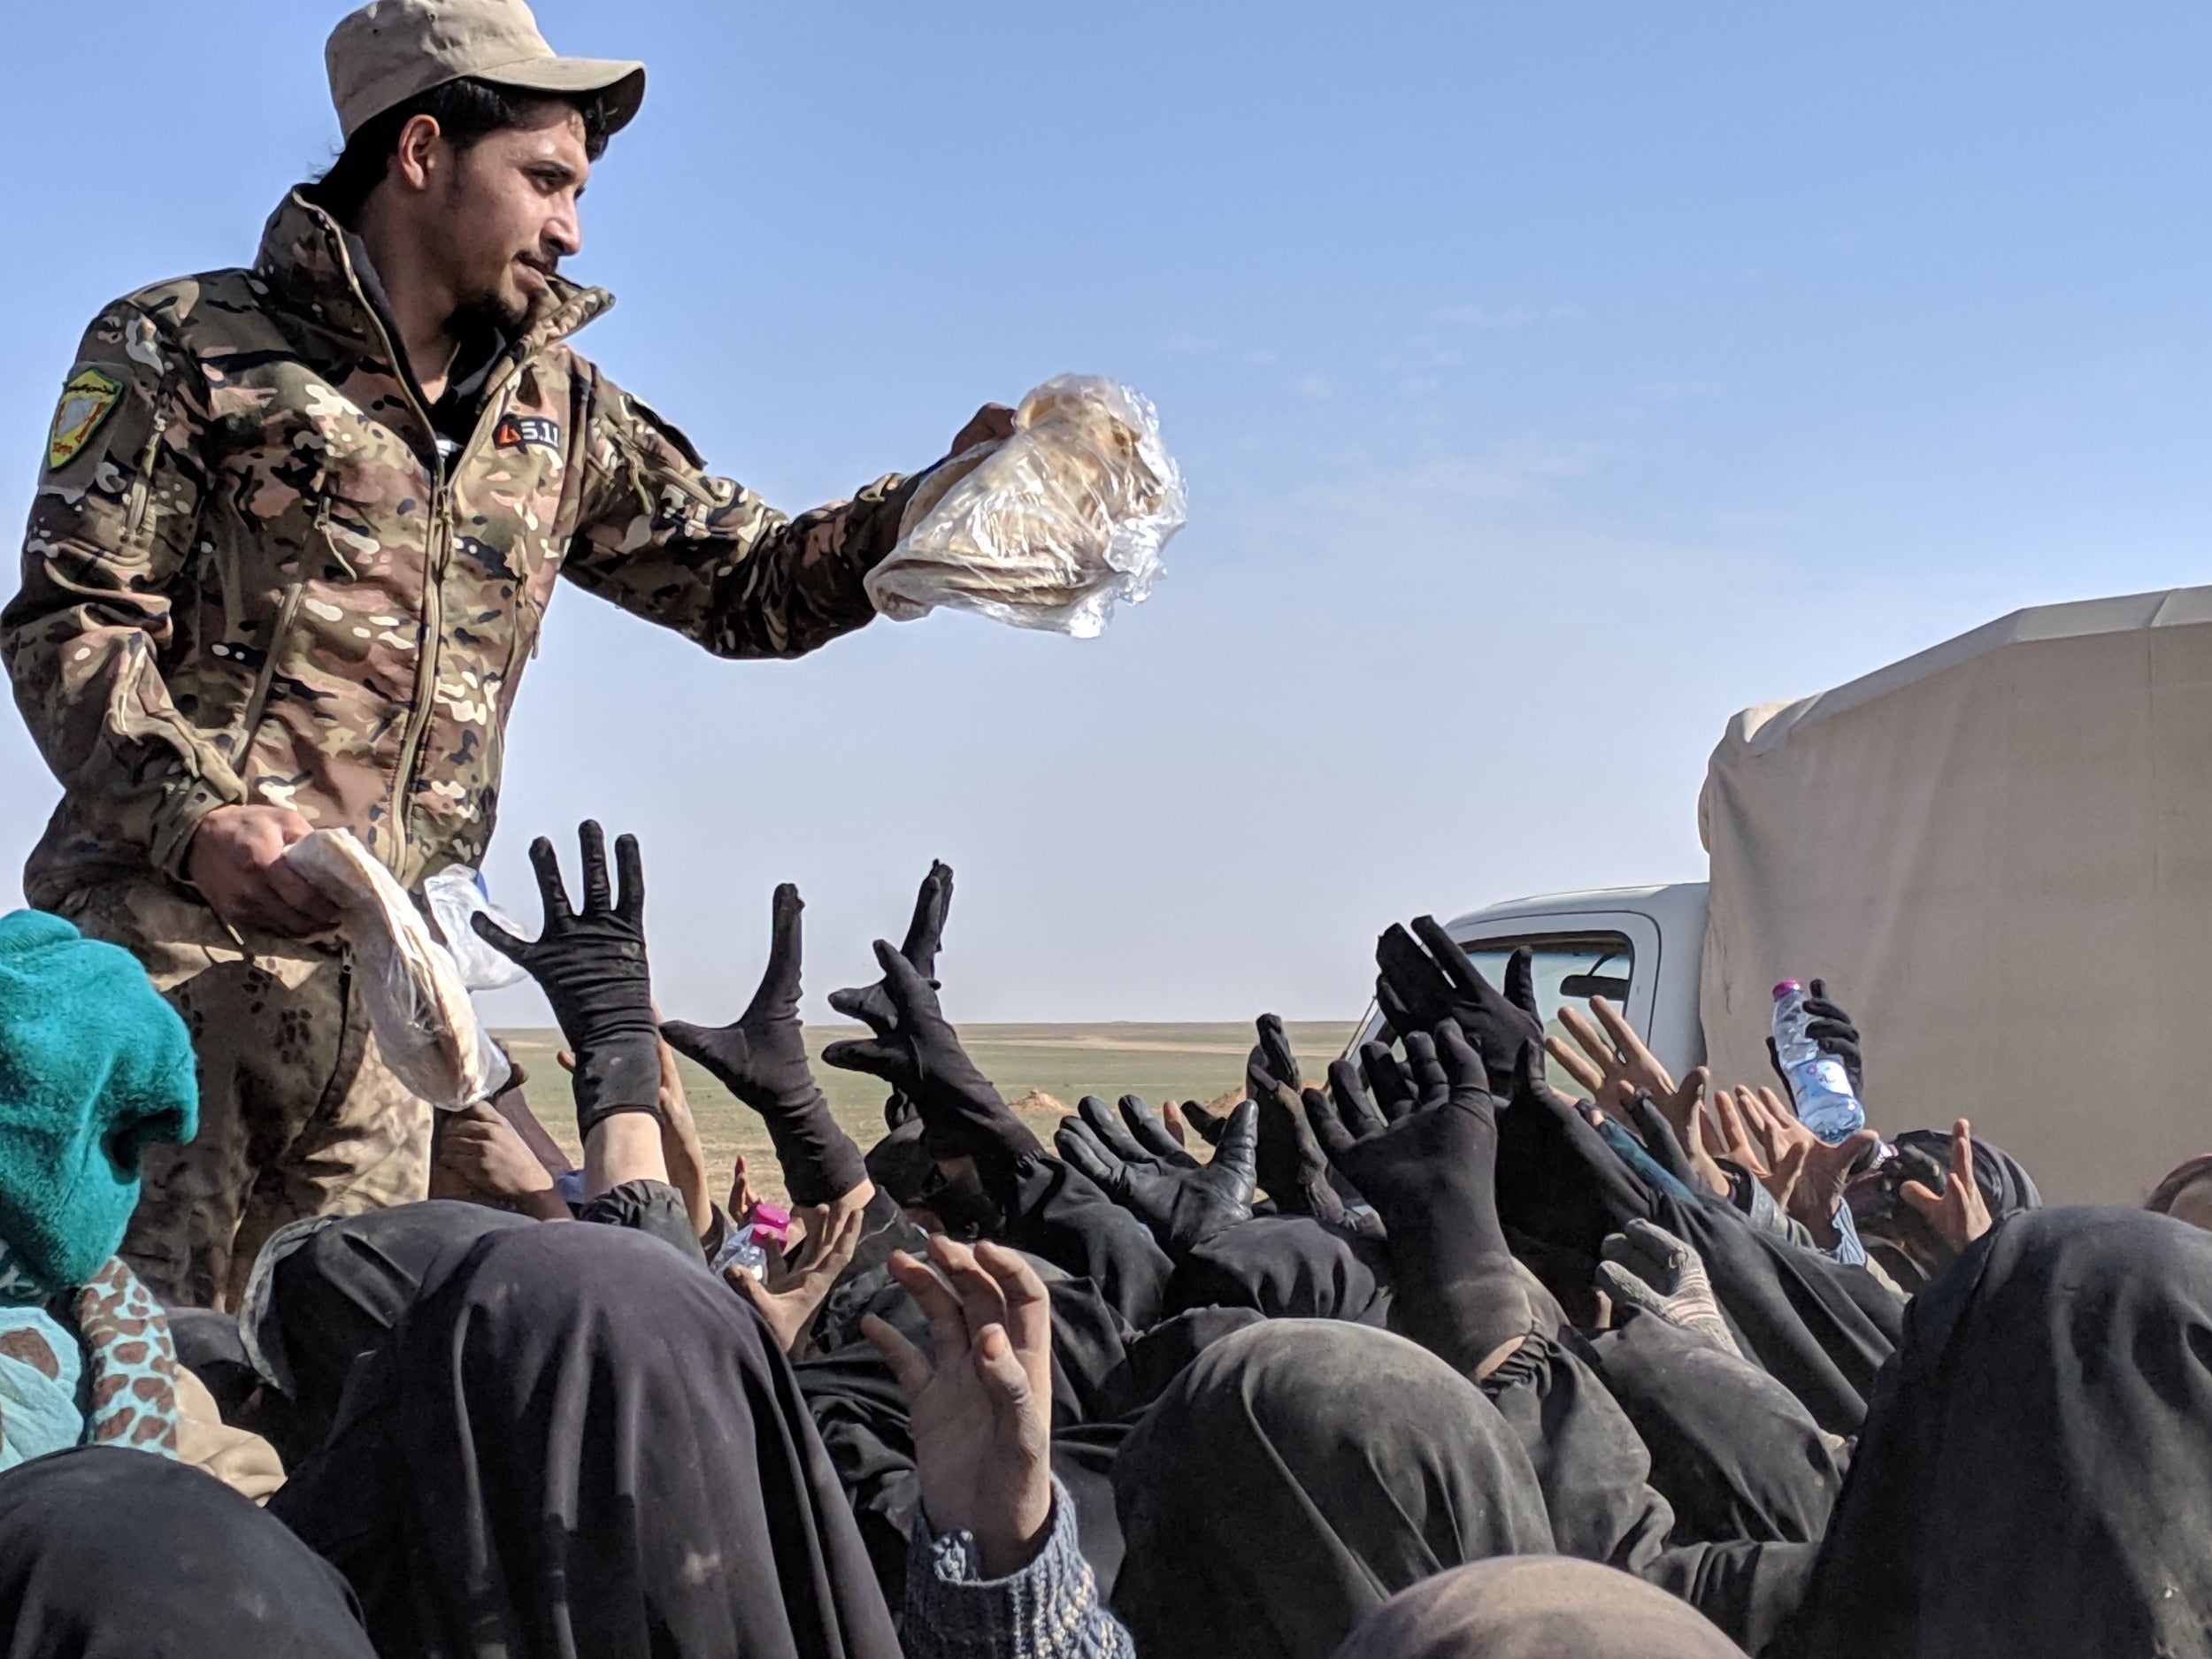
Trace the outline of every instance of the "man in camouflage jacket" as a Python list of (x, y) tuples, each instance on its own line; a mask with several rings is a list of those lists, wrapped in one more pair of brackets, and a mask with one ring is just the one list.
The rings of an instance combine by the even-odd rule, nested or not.
[[(456, 73), (509, 89), (526, 120), (463, 150), (418, 112), (389, 142), (402, 212), (348, 226), (304, 187), (277, 208), (253, 265), (156, 285), (106, 308), (88, 329), (57, 412), (25, 545), (22, 588), (0, 618), (0, 640), (19, 704), (65, 794), (24, 875), (29, 901), (134, 950), (192, 1025), (202, 1066), (202, 1136), (150, 1162), (126, 1256), (165, 1299), (211, 1306), (234, 1299), (263, 1236), (296, 1215), (357, 1210), (424, 1195), (430, 1117), (382, 1068), (328, 911), (280, 863), (282, 848), (312, 828), (348, 827), (410, 887), (443, 866), (480, 864), (494, 826), (506, 723), (558, 576), (729, 657), (797, 657), (872, 619), (861, 579), (894, 546), (914, 480), (891, 475), (842, 503), (789, 519), (707, 466), (680, 431), (611, 382), (567, 342), (612, 301), (552, 273), (579, 241), (573, 210), (592, 149), (642, 97), (641, 67), (553, 58), (519, 0), (379, 0), (339, 26), (328, 57), (349, 151), (372, 121), (426, 106), (456, 126)], [(443, 357), (404, 231), (438, 211), (473, 216), (452, 234), (477, 234), (488, 213), (467, 192), (489, 188), (528, 218), (526, 249), (488, 280), (500, 292), (449, 319)]]

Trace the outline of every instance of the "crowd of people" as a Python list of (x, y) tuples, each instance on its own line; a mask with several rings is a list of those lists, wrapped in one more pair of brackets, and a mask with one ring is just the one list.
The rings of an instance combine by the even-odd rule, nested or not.
[[(864, 1150), (837, 1125), (812, 1072), (800, 1024), (802, 902), (776, 892), (766, 975), (729, 1025), (663, 1025), (652, 999), (639, 849), (585, 825), (576, 898), (549, 842), (534, 846), (544, 918), (534, 941), (477, 926), (536, 979), (560, 1022), (584, 1167), (574, 1171), (524, 1100), (524, 1086), (442, 1122), (427, 1201), (288, 1224), (262, 1245), (235, 1311), (158, 1306), (119, 1255), (142, 1148), (190, 1140), (196, 1111), (190, 1035), (129, 955), (35, 910), (0, 920), (0, 1655), (918, 1655), (922, 1659), (1779, 1656), (2212, 1655), (2212, 1159), (2175, 1171), (2141, 1210), (2045, 1209), (2032, 1178), (1966, 1124), (1824, 1143), (1798, 1124), (1786, 1092), (1673, 1078), (1605, 1002), (1565, 1010), (1548, 1036), (1524, 953), (1494, 987), (1431, 918), (1389, 928), (1378, 949), (1382, 1036), (1313, 1075), (1265, 1016), (1233, 1109), (1086, 1099), (1045, 1146), (970, 1059), (939, 995), (951, 872), (930, 871), (902, 944), (876, 943), (881, 979), (830, 999), (866, 1032), (822, 1056), (884, 1084), (886, 1133)], [(693, 1059), (765, 1121), (796, 1219), (764, 1272), (711, 1265), (755, 1217), (749, 1182), (716, 1203), (672, 1055)], [(1857, 1078), (1861, 1033), (1816, 985), (1812, 1035)]]

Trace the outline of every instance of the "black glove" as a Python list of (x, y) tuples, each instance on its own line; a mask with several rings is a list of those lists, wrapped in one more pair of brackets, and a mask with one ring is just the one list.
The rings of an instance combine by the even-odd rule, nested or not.
[[(921, 885), (901, 954), (935, 988), (936, 961), (953, 894), (953, 871), (941, 861), (934, 861)], [(880, 1032), (895, 1025), (895, 1011), (882, 981), (868, 987), (832, 992), (828, 1001), (835, 1010)]]
[(542, 988), (576, 1064), (572, 1081), (580, 1136), (587, 1136), (606, 1116), (640, 1110), (661, 1118), (659, 1035), (653, 1003), (642, 921), (644, 890), (639, 847), (634, 836), (621, 835), (615, 846), (620, 894), (611, 897), (603, 829), (595, 820), (580, 825), (584, 901), (581, 912), (572, 911), (554, 848), (541, 836), (529, 849), (541, 891), (543, 921), (539, 940), (526, 943), (499, 926), (480, 910), (471, 919), (479, 936), (521, 965)]
[(1131, 1153), (1140, 1149), (1128, 1136), (1108, 1137), (1103, 1131), (1111, 1121), (1101, 1102), (1087, 1097), (1083, 1117), (1064, 1118), (1055, 1141), (1064, 1162), (1099, 1186), (1111, 1199), (1143, 1221), (1164, 1251), (1179, 1260), (1202, 1243), (1252, 1216), (1258, 1128), (1257, 1109), (1251, 1101), (1241, 1103), (1232, 1115), (1212, 1162), (1201, 1166), (1185, 1154), (1181, 1164), (1126, 1154), (1112, 1143), (1117, 1140)]
[[(1863, 1099), (1863, 1060), (1861, 1034), (1847, 1012), (1826, 996), (1824, 979), (1811, 979), (1802, 1007), (1808, 1018), (1806, 1034), (1818, 1048), (1840, 1061), (1855, 1094)], [(1789, 1079), (1779, 1061), (1776, 1044), (1770, 1035), (1766, 1041), (1770, 1065), (1785, 1085), (1786, 1098), (1791, 1097)]]
[[(1440, 1105), (1450, 1086), (1438, 1060), (1434, 1042), (1427, 1032), (1415, 1030), (1403, 1039), (1408, 1055), (1402, 1061), (1386, 1044), (1371, 1041), (1361, 1046), (1360, 1068), (1378, 1110), (1393, 1123), (1418, 1106)], [(1331, 1087), (1340, 1105), (1344, 1097), (1338, 1087), (1352, 1088), (1354, 1082), (1349, 1064), (1340, 1060), (1330, 1067)]]
[(1209, 1146), (1217, 1147), (1228, 1126), (1233, 1112), (1217, 1113), (1196, 1101), (1186, 1101), (1179, 1110), (1184, 1120)]
[(1498, 1110), (1481, 1060), (1453, 1022), (1438, 1025), (1432, 1041), (1449, 1085), (1441, 1102), (1418, 1105), (1386, 1125), (1371, 1111), (1348, 1120), (1317, 1090), (1307, 1095), (1313, 1129), (1333, 1161), (1349, 1176), (1383, 1217), (1389, 1239), (1394, 1292), (1390, 1325), (1471, 1378), (1485, 1369), (1483, 1362), (1538, 1329), (1537, 1307), (1514, 1263), (1498, 1213), (1495, 1173), (1499, 1139)]
[(762, 982), (744, 1012), (731, 1025), (713, 1029), (680, 1021), (663, 1024), (661, 1033), (676, 1052), (702, 1064), (733, 1094), (764, 1118), (794, 1202), (807, 1205), (830, 1204), (868, 1179), (863, 1151), (835, 1121), (808, 1062), (798, 1005), (802, 981), (802, 900), (795, 885), (780, 885), (773, 895), (771, 950)]
[[(879, 940), (873, 948), (884, 972), (885, 1008), (872, 1038), (832, 1043), (821, 1056), (827, 1064), (874, 1075), (910, 1098), (921, 1113), (932, 1144), (975, 1159), (985, 1183), (1002, 1202), (1025, 1161), (1043, 1156), (1043, 1148), (969, 1058), (927, 979), (899, 951)], [(856, 991), (834, 995), (833, 1003), (859, 1010), (865, 1006), (864, 992)]]
[(1453, 1020), (1482, 1057), (1486, 1069), (1502, 1078), (1509, 1074), (1525, 1044), (1543, 1042), (1543, 1024), (1536, 1013), (1530, 950), (1524, 946), (1509, 959), (1506, 995), (1489, 985), (1464, 952), (1430, 916), (1415, 918), (1412, 935), (1395, 923), (1379, 937), (1377, 949), (1379, 1002), (1393, 1031), (1402, 1036)]
[(1302, 1102), (1302, 1074), (1277, 1015), (1266, 1014), (1256, 1022), (1259, 1040), (1248, 1060), (1248, 1090), (1258, 1113), (1257, 1184), (1282, 1213), (1309, 1215), (1327, 1224), (1341, 1225), (1346, 1218), (1345, 1202), (1329, 1181), (1329, 1163), (1310, 1127)]
[(1078, 1111), (1093, 1141), (1125, 1162), (1171, 1171), (1201, 1168), (1200, 1162), (1175, 1141), (1156, 1113), (1140, 1097), (1127, 1094), (1118, 1099), (1119, 1119), (1097, 1096), (1087, 1095), (1079, 1100)]
[(1652, 1195), (1578, 1110), (1551, 1089), (1544, 1075), (1544, 1049), (1532, 1041), (1517, 1059), (1511, 1102), (1501, 1116), (1496, 1179), (1500, 1216), (1507, 1226), (1540, 1242), (1573, 1252), (1594, 1266), (1605, 1237), (1625, 1227), (1631, 1219), (1651, 1219)]

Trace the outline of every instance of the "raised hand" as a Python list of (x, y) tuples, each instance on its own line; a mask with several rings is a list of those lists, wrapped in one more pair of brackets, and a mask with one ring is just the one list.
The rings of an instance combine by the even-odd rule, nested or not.
[(1650, 1192), (1607, 1146), (1596, 1129), (1550, 1087), (1544, 1074), (1544, 1050), (1534, 1041), (1525, 1046), (1515, 1063), (1510, 1105), (1500, 1116), (1497, 1183), (1502, 1219), (1523, 1233), (1597, 1262), (1603, 1238), (1636, 1218), (1649, 1219)]
[(1411, 933), (1395, 923), (1378, 940), (1378, 996), (1386, 1018), (1399, 1035), (1432, 1028), (1447, 1018), (1458, 1025), (1487, 1068), (1502, 1077), (1509, 1074), (1525, 1044), (1543, 1041), (1543, 1023), (1535, 1010), (1530, 951), (1525, 947), (1513, 953), (1507, 968), (1508, 995), (1489, 985), (1464, 952), (1431, 916), (1415, 918)]
[(1970, 1121), (1962, 1117), (1953, 1125), (1951, 1164), (1940, 1192), (1918, 1180), (1905, 1181), (1899, 1189), (1900, 1197), (1920, 1214), (1955, 1257), (1991, 1229), (1994, 1220), (1974, 1176), (1975, 1157)]
[(1217, 1146), (1227, 1127), (1232, 1113), (1215, 1111), (1197, 1101), (1187, 1101), (1182, 1104), (1179, 1114), (1185, 1123), (1210, 1146)]
[[(1808, 1018), (1806, 1035), (1821, 1049), (1837, 1058), (1844, 1067), (1854, 1094), (1863, 1097), (1863, 1057), (1861, 1034), (1848, 1014), (1827, 996), (1824, 980), (1817, 978), (1810, 981), (1803, 1007)], [(1770, 1063), (1786, 1088), (1788, 1081), (1771, 1036), (1766, 1040)]]
[[(934, 861), (919, 887), (910, 926), (899, 952), (924, 979), (936, 984), (936, 958), (941, 948), (943, 928), (948, 918), (953, 894), (953, 871), (941, 861)], [(881, 981), (869, 987), (833, 991), (828, 1000), (835, 1010), (880, 1033), (895, 1025), (895, 1010)]]
[(1302, 1074), (1277, 1015), (1266, 1014), (1256, 1022), (1259, 1039), (1248, 1062), (1248, 1089), (1258, 1117), (1257, 1177), (1259, 1186), (1282, 1213), (1308, 1215), (1333, 1225), (1346, 1221), (1344, 1201), (1329, 1181), (1329, 1163), (1310, 1126), (1302, 1099)]
[(1132, 1136), (1109, 1134), (1112, 1122), (1101, 1102), (1086, 1096), (1081, 1116), (1064, 1119), (1055, 1142), (1064, 1160), (1145, 1223), (1164, 1251), (1179, 1259), (1211, 1238), (1252, 1216), (1259, 1111), (1253, 1102), (1243, 1102), (1232, 1115), (1211, 1162), (1202, 1165), (1183, 1154), (1179, 1163), (1148, 1156)]
[(829, 1204), (866, 1181), (864, 1153), (836, 1123), (809, 1064), (800, 1014), (803, 903), (795, 885), (786, 883), (776, 888), (772, 903), (772, 941), (766, 970), (754, 997), (735, 1022), (718, 1028), (670, 1021), (661, 1028), (670, 1048), (699, 1064), (764, 1120), (795, 1203)]
[(1604, 998), (1592, 998), (1587, 1005), (1595, 1022), (1571, 1006), (1561, 1009), (1559, 1019), (1573, 1040), (1572, 1046), (1554, 1035), (1546, 1039), (1547, 1050), (1606, 1113), (1627, 1123), (1630, 1105), (1640, 1094), (1647, 1095), (1699, 1168), (1698, 1175), (1717, 1192), (1727, 1192), (1727, 1185), (1717, 1167), (1708, 1170), (1701, 1157), (1706, 1141), (1700, 1129), (1702, 1102), (1710, 1074), (1702, 1067), (1694, 1069), (1678, 1084), (1617, 1007)]
[(1317, 1089), (1304, 1096), (1314, 1134), (1328, 1156), (1379, 1211), (1389, 1236), (1394, 1290), (1390, 1324), (1470, 1377), (1486, 1376), (1537, 1328), (1537, 1310), (1507, 1246), (1497, 1210), (1495, 1175), (1499, 1115), (1482, 1061), (1454, 1023), (1438, 1025), (1432, 1041), (1448, 1086), (1440, 1102), (1417, 1106), (1388, 1124), (1370, 1110), (1345, 1112), (1346, 1096), (1333, 1101)]
[(1649, 1221), (1632, 1220), (1624, 1231), (1605, 1239), (1596, 1281), (1617, 1307), (1655, 1317), (1739, 1358), (1743, 1356), (1713, 1291), (1703, 1262), (1689, 1245)]
[[(879, 1077), (913, 1101), (922, 1116), (932, 1144), (975, 1159), (987, 1183), (997, 1189), (1013, 1179), (1022, 1161), (1043, 1155), (1043, 1148), (972, 1061), (944, 1015), (932, 983), (903, 954), (880, 940), (873, 947), (883, 973), (887, 1011), (872, 1038), (833, 1042), (822, 1054), (826, 1064)], [(850, 994), (850, 1006), (860, 1006), (858, 994)]]
[(766, 1279), (762, 1281), (734, 1263), (724, 1269), (724, 1279), (759, 1313), (784, 1353), (795, 1355), (825, 1301), (856, 1256), (864, 1224), (864, 1211), (852, 1208), (840, 1215), (832, 1205), (815, 1205), (803, 1211), (808, 1232), (795, 1259), (783, 1262), (772, 1255)]
[(1802, 1125), (1785, 1100), (1771, 1088), (1736, 1090), (1734, 1107), (1760, 1148), (1765, 1170), (1755, 1172), (1789, 1216), (1801, 1224), (1823, 1248), (1833, 1248), (1842, 1238), (1834, 1218), (1848, 1183), (1862, 1163), (1879, 1145), (1880, 1136), (1872, 1129), (1863, 1129), (1834, 1147), (1823, 1141)]
[(480, 910), (471, 918), (479, 936), (520, 964), (542, 988), (576, 1063), (572, 1082), (580, 1137), (617, 1112), (659, 1113), (660, 1041), (651, 990), (642, 920), (644, 887), (638, 843), (626, 834), (615, 843), (619, 893), (611, 892), (603, 831), (589, 819), (579, 827), (584, 895), (581, 910), (572, 910), (554, 848), (545, 837), (534, 840), (529, 853), (540, 886), (543, 919), (539, 939), (527, 942), (505, 931)]
[(1019, 1254), (987, 1242), (972, 1249), (941, 1235), (931, 1240), (926, 1263), (900, 1251), (889, 1256), (889, 1271), (927, 1317), (934, 1362), (879, 1317), (868, 1316), (862, 1329), (894, 1371), (908, 1403), (923, 1508), (933, 1532), (967, 1531), (975, 1540), (984, 1578), (1004, 1578), (1027, 1564), (1041, 1547), (1052, 1523), (1050, 1306), (1043, 1284)]

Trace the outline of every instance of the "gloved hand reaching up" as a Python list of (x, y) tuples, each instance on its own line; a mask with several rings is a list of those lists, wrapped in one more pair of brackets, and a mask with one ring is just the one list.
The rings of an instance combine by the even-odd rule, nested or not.
[(1540, 1045), (1545, 1035), (1534, 994), (1531, 951), (1525, 946), (1509, 957), (1503, 995), (1486, 980), (1464, 951), (1431, 916), (1415, 918), (1412, 934), (1395, 923), (1379, 939), (1377, 995), (1386, 1018), (1398, 1036), (1431, 1029), (1448, 1018), (1456, 1024), (1491, 1071), (1500, 1078), (1509, 1075), (1522, 1048), (1532, 1041)]
[(1688, 1244), (1649, 1221), (1634, 1220), (1623, 1232), (1606, 1238), (1596, 1282), (1617, 1308), (1657, 1317), (1736, 1357), (1744, 1357), (1714, 1293), (1702, 1260)]
[[(952, 899), (954, 873), (942, 861), (934, 861), (919, 887), (914, 909), (900, 953), (935, 989), (936, 963)], [(895, 1011), (884, 984), (880, 980), (872, 986), (833, 991), (828, 999), (834, 1010), (879, 1031), (895, 1025)]]
[(879, 940), (873, 948), (884, 972), (882, 1007), (872, 1007), (864, 991), (841, 992), (832, 997), (833, 1005), (870, 1017), (873, 1037), (832, 1043), (822, 1054), (826, 1064), (874, 1075), (911, 1099), (920, 1111), (931, 1145), (975, 1160), (983, 1181), (1003, 1203), (1024, 1161), (1044, 1155), (1041, 1145), (973, 1064), (943, 1015), (931, 982), (906, 956)]
[[(1812, 979), (1802, 1007), (1807, 1017), (1806, 1035), (1818, 1048), (1838, 1059), (1845, 1070), (1854, 1093), (1863, 1101), (1863, 1058), (1861, 1034), (1848, 1014), (1827, 996), (1824, 979)], [(1766, 1040), (1770, 1065), (1787, 1089), (1789, 1079), (1780, 1064), (1773, 1038)]]
[(802, 900), (795, 885), (784, 884), (774, 891), (770, 956), (761, 984), (741, 1018), (728, 1025), (712, 1028), (672, 1021), (661, 1028), (671, 1048), (704, 1067), (733, 1094), (764, 1118), (794, 1203), (803, 1206), (832, 1203), (867, 1181), (864, 1153), (836, 1123), (809, 1065), (798, 1007), (802, 984)]
[(1539, 1327), (1538, 1309), (1506, 1243), (1497, 1209), (1495, 1168), (1499, 1133), (1498, 1111), (1482, 1062), (1454, 1022), (1438, 1025), (1432, 1039), (1449, 1087), (1440, 1103), (1418, 1105), (1386, 1126), (1374, 1113), (1362, 1112), (1349, 1120), (1317, 1090), (1307, 1096), (1313, 1132), (1330, 1156), (1380, 1213), (1389, 1237), (1394, 1292), (1390, 1325), (1471, 1378), (1485, 1377)]
[[(1252, 1216), (1258, 1132), (1256, 1105), (1248, 1100), (1236, 1109), (1210, 1164), (1201, 1164), (1178, 1149), (1157, 1123), (1134, 1097), (1124, 1098), (1121, 1110), (1130, 1120), (1127, 1133), (1114, 1125), (1102, 1102), (1087, 1096), (1079, 1104), (1080, 1116), (1064, 1119), (1055, 1141), (1063, 1159), (1144, 1222), (1164, 1250), (1179, 1261), (1199, 1245)], [(1152, 1138), (1137, 1131), (1147, 1121), (1176, 1157), (1148, 1154), (1141, 1142)]]
[(1649, 1219), (1650, 1192), (1609, 1148), (1596, 1129), (1550, 1087), (1544, 1075), (1544, 1050), (1531, 1041), (1517, 1058), (1510, 1105), (1501, 1116), (1497, 1176), (1499, 1212), (1507, 1227), (1585, 1259), (1594, 1267), (1604, 1238), (1636, 1218)]
[(545, 837), (534, 840), (529, 853), (540, 886), (544, 919), (536, 941), (520, 941), (478, 910), (472, 922), (480, 936), (522, 966), (542, 988), (576, 1063), (572, 1082), (580, 1137), (587, 1138), (607, 1117), (638, 1111), (658, 1117), (661, 1084), (660, 1039), (651, 992), (642, 921), (644, 890), (639, 848), (634, 836), (623, 835), (615, 844), (619, 893), (611, 893), (603, 831), (589, 819), (579, 827), (584, 897), (581, 910), (572, 910), (554, 848)]
[(1282, 1214), (1308, 1215), (1328, 1225), (1343, 1225), (1347, 1217), (1343, 1200), (1329, 1181), (1329, 1164), (1310, 1126), (1302, 1102), (1302, 1074), (1278, 1016), (1265, 1013), (1256, 1022), (1258, 1040), (1248, 1060), (1247, 1087), (1250, 1100), (1258, 1110), (1256, 1169), (1258, 1184)]

